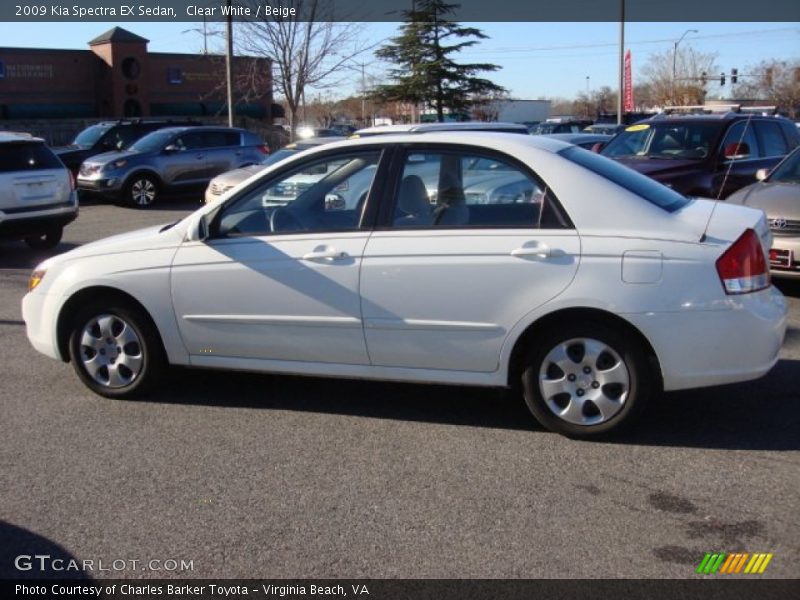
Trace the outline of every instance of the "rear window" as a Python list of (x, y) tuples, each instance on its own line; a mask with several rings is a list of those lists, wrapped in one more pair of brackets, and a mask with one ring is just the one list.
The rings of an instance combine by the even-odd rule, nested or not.
[(609, 180), (668, 212), (673, 212), (685, 206), (689, 201), (686, 197), (642, 174), (615, 161), (578, 147), (573, 146), (559, 151), (558, 154), (571, 161)]
[(63, 165), (53, 152), (42, 143), (30, 142), (6, 143), (0, 144), (0, 172), (29, 171), (48, 169), (63, 169)]

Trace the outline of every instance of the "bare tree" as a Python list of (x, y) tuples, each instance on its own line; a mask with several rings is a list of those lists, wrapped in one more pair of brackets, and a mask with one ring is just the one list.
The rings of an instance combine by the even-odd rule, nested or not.
[[(679, 49), (674, 56), (672, 50), (651, 54), (642, 69), (643, 81), (650, 85), (651, 101), (661, 106), (674, 105), (695, 105), (704, 103), (706, 92), (706, 83), (702, 80), (705, 72), (707, 81), (717, 76), (716, 53), (701, 53), (688, 45)], [(675, 66), (673, 79), (673, 63)]]
[[(333, 20), (332, 4), (323, 0), (284, 0), (280, 5), (287, 8), (295, 8), (297, 16), (288, 18), (272, 16), (243, 22), (239, 29), (237, 44), (240, 51), (251, 55), (270, 58), (275, 66), (275, 87), (285, 98), (292, 136), (300, 107), (304, 104), (306, 89), (313, 88), (317, 90), (336, 87), (352, 76), (345, 68), (359, 55), (376, 47), (363, 42), (363, 25), (358, 23), (338, 22)], [(240, 5), (250, 5), (252, 14), (256, 14), (258, 0), (241, 0)]]
[(800, 59), (782, 61), (774, 60), (763, 61), (754, 67), (748, 68), (745, 80), (737, 89), (737, 96), (763, 100), (776, 106), (779, 110), (788, 114), (790, 118), (795, 119), (800, 115)]

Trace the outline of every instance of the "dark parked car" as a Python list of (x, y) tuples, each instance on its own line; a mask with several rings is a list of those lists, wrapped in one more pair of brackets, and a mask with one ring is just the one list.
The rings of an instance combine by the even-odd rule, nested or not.
[(104, 153), (85, 161), (81, 166), (77, 180), (79, 190), (118, 199), (142, 208), (152, 205), (165, 191), (186, 192), (204, 189), (213, 177), (226, 171), (262, 162), (269, 153), (269, 148), (256, 134), (242, 129), (222, 127), (204, 127), (177, 127), (165, 128), (146, 135), (125, 150)]
[(134, 120), (123, 120), (99, 123), (88, 127), (80, 132), (69, 146), (53, 149), (61, 160), (73, 174), (77, 175), (81, 164), (87, 159), (98, 154), (110, 151), (125, 149), (131, 144), (145, 135), (165, 127), (173, 127), (177, 125), (201, 125), (193, 121), (180, 121), (152, 119), (136, 119)]
[(725, 198), (737, 190), (756, 181), (756, 173), (759, 169), (775, 167), (787, 153), (800, 144), (800, 133), (791, 121), (780, 117), (750, 114), (742, 112), (728, 112), (720, 114), (698, 114), (660, 115), (628, 127), (610, 140), (601, 153), (659, 181), (686, 195), (716, 198)]
[(573, 117), (554, 117), (548, 119), (544, 122), (538, 124), (529, 129), (531, 135), (570, 133), (580, 133), (588, 126), (592, 124), (592, 120), (582, 119), (577, 119)]

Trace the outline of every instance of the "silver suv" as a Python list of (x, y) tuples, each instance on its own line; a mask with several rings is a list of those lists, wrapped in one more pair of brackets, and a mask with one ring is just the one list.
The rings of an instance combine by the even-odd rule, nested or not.
[(269, 148), (257, 135), (242, 129), (222, 127), (196, 126), (164, 128), (143, 137), (124, 150), (109, 152), (92, 157), (81, 165), (77, 179), (78, 189), (82, 192), (94, 193), (120, 200), (143, 208), (152, 205), (166, 191), (180, 192), (201, 191), (213, 177), (225, 171), (262, 162), (269, 153)]
[(7, 239), (24, 239), (31, 248), (52, 248), (60, 242), (64, 227), (78, 216), (78, 204), (72, 175), (51, 149), (46, 146), (43, 140), (24, 133), (0, 132), (0, 237)]

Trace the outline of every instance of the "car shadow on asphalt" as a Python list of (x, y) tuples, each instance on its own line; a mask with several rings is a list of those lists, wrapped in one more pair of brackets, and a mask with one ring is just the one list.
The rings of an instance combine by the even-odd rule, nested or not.
[[(147, 401), (180, 404), (236, 407), (334, 414), (372, 418), (537, 432), (548, 435), (531, 417), (521, 398), (508, 391), (481, 388), (377, 382), (185, 369), (173, 369), (170, 383), (149, 397)], [(786, 451), (800, 449), (800, 377), (800, 364), (794, 360), (781, 360), (767, 376), (753, 382), (665, 394), (655, 400), (641, 419), (630, 431), (600, 441), (604, 443), (697, 448)]]
[(7, 580), (75, 579), (87, 581), (92, 579), (86, 572), (78, 568), (72, 568), (70, 561), (75, 561), (76, 566), (83, 563), (57, 543), (43, 536), (0, 519), (0, 580)]

